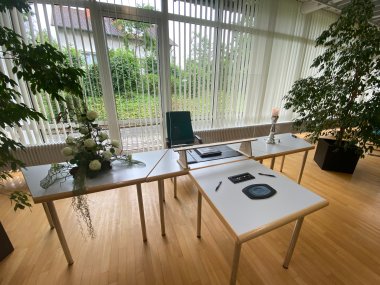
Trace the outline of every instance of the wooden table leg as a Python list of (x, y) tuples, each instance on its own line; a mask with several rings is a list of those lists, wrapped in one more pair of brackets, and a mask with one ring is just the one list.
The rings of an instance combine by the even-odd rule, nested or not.
[(175, 177), (173, 178), (174, 188), (174, 198), (177, 198), (177, 177)]
[(230, 280), (230, 285), (235, 285), (236, 283), (237, 276), (238, 270), (239, 261), (240, 259), (241, 245), (240, 241), (235, 241), (234, 255), (233, 257), (232, 270)]
[(284, 171), (283, 170), (284, 163), (285, 159), (285, 155), (283, 155), (282, 158), (281, 167), (280, 168), (280, 172)]
[(284, 261), (283, 266), (284, 268), (288, 269), (289, 264), (295, 247), (297, 241), (302, 225), (304, 218), (305, 217), (301, 217), (297, 219), (293, 232), (290, 244)]
[(55, 207), (53, 201), (46, 202), (49, 211), (51, 215), (52, 221), (56, 230), (59, 239), (64, 252), (66, 258), (69, 265), (72, 265), (74, 262), (69, 248), (67, 244), (59, 218)]
[(136, 184), (138, 201), (139, 209), (140, 219), (142, 231), (143, 241), (145, 242), (147, 239), (146, 228), (145, 221), (145, 217), (143, 203), (142, 195), (141, 184), (139, 183)]
[(202, 195), (200, 191), (198, 189), (198, 203), (197, 220), (197, 237), (200, 238), (201, 236), (201, 221), (202, 205)]
[(164, 236), (166, 235), (165, 230), (165, 222), (164, 211), (163, 202), (164, 196), (163, 198), (164, 188), (164, 180), (158, 180), (158, 184), (159, 202), (160, 217), (161, 227), (161, 232), (162, 236)]
[(271, 161), (270, 168), (271, 169), (273, 170), (275, 162), (275, 157), (272, 157)]
[(50, 212), (46, 203), (45, 201), (43, 204), (42, 202), (43, 207), (49, 223), (51, 229), (54, 229), (54, 225)]
[(297, 182), (299, 185), (303, 174), (304, 169), (308, 154), (308, 150), (306, 151), (305, 151), (301, 167), (298, 179), (298, 182)]
[(162, 196), (162, 201), (165, 202), (165, 193), (164, 184), (164, 180), (159, 180), (159, 183), (163, 182), (162, 183), (162, 194), (161, 192)]

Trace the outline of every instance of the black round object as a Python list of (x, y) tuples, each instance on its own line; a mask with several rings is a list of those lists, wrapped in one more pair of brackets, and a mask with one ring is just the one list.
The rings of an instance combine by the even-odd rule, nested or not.
[(242, 192), (246, 195), (251, 199), (263, 199), (268, 198), (272, 196), (278, 192), (270, 186), (266, 184), (251, 184), (243, 189)]

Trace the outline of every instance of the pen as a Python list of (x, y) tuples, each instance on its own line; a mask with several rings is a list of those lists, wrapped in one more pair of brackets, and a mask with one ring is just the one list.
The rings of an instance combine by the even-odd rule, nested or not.
[(215, 189), (215, 191), (219, 191), (218, 190), (220, 187), (222, 183), (222, 182), (221, 180)]
[(258, 173), (259, 175), (271, 177), (277, 177), (275, 175), (262, 173)]

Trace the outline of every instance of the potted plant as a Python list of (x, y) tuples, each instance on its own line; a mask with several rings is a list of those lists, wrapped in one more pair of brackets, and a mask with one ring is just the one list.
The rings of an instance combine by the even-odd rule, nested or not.
[[(28, 83), (29, 90), (33, 94), (40, 92), (45, 92), (51, 96), (54, 100), (61, 102), (65, 100), (62, 96), (62, 91), (69, 94), (82, 98), (82, 88), (79, 79), (83, 74), (83, 70), (70, 66), (67, 62), (66, 57), (54, 47), (47, 43), (34, 45), (24, 43), (21, 36), (6, 27), (0, 26), (0, 44), (2, 48), (0, 51), (0, 58), (11, 62), (13, 66), (11, 75), (0, 71), (0, 184), (2, 184), (2, 180), (11, 177), (11, 173), (5, 170), (8, 168), (15, 170), (20, 167), (24, 166), (23, 162), (15, 158), (12, 151), (18, 148), (25, 148), (22, 144), (8, 137), (4, 130), (9, 127), (21, 126), (22, 121), (38, 120), (46, 118), (42, 114), (22, 103), (21, 95), (18, 91), (18, 84), (15, 79), (16, 77)], [(28, 12), (30, 8), (27, 0), (15, 0), (13, 1), (0, 1), (0, 13), (15, 8), (20, 12)], [(26, 193), (18, 191), (14, 191), (10, 196), (10, 200), (14, 202), (14, 210), (23, 209), (31, 206)], [(5, 231), (0, 222), (0, 241), (9, 241)], [(11, 251), (12, 246), (8, 245), (9, 250), (3, 254), (5, 255)]]
[[(379, 28), (370, 23), (373, 13), (374, 4), (369, 0), (354, 0), (343, 9), (339, 19), (318, 37), (316, 41), (316, 46), (325, 48), (323, 54), (314, 59), (312, 66), (316, 71), (316, 75), (296, 81), (291, 89), (285, 97), (285, 108), (293, 110), (297, 115), (294, 124), (300, 131), (309, 132), (309, 137), (312, 142), (319, 140), (314, 159), (322, 169), (353, 173), (360, 156), (380, 145), (380, 136), (376, 134), (380, 124), (380, 32)], [(321, 136), (328, 136), (333, 138), (318, 138)]]

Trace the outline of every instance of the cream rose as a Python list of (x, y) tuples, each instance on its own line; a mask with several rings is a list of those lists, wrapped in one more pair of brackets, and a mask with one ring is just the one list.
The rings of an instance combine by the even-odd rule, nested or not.
[(86, 127), (83, 126), (79, 128), (79, 132), (82, 134), (87, 134), (89, 131), (87, 127)]
[(87, 119), (91, 121), (96, 119), (98, 116), (97, 112), (93, 111), (88, 111), (86, 115)]
[(108, 139), (108, 134), (104, 132), (100, 132), (99, 135), (99, 139), (101, 142), (107, 139)]
[(102, 154), (103, 158), (106, 160), (110, 160), (112, 157), (112, 153), (109, 151), (104, 151)]
[(118, 148), (120, 147), (120, 144), (118, 140), (112, 140), (111, 143), (112, 146)]
[(93, 139), (89, 138), (90, 139), (86, 139), (84, 142), (84, 146), (87, 148), (93, 148), (96, 144), (96, 143)]
[(71, 156), (73, 153), (73, 151), (71, 147), (64, 147), (61, 151), (61, 153), (65, 156)]
[(89, 164), (89, 166), (90, 170), (97, 171), (101, 169), (101, 162), (100, 164), (99, 160), (92, 160)]
[(75, 141), (74, 137), (70, 136), (68, 136), (65, 141), (67, 144), (73, 144)]

